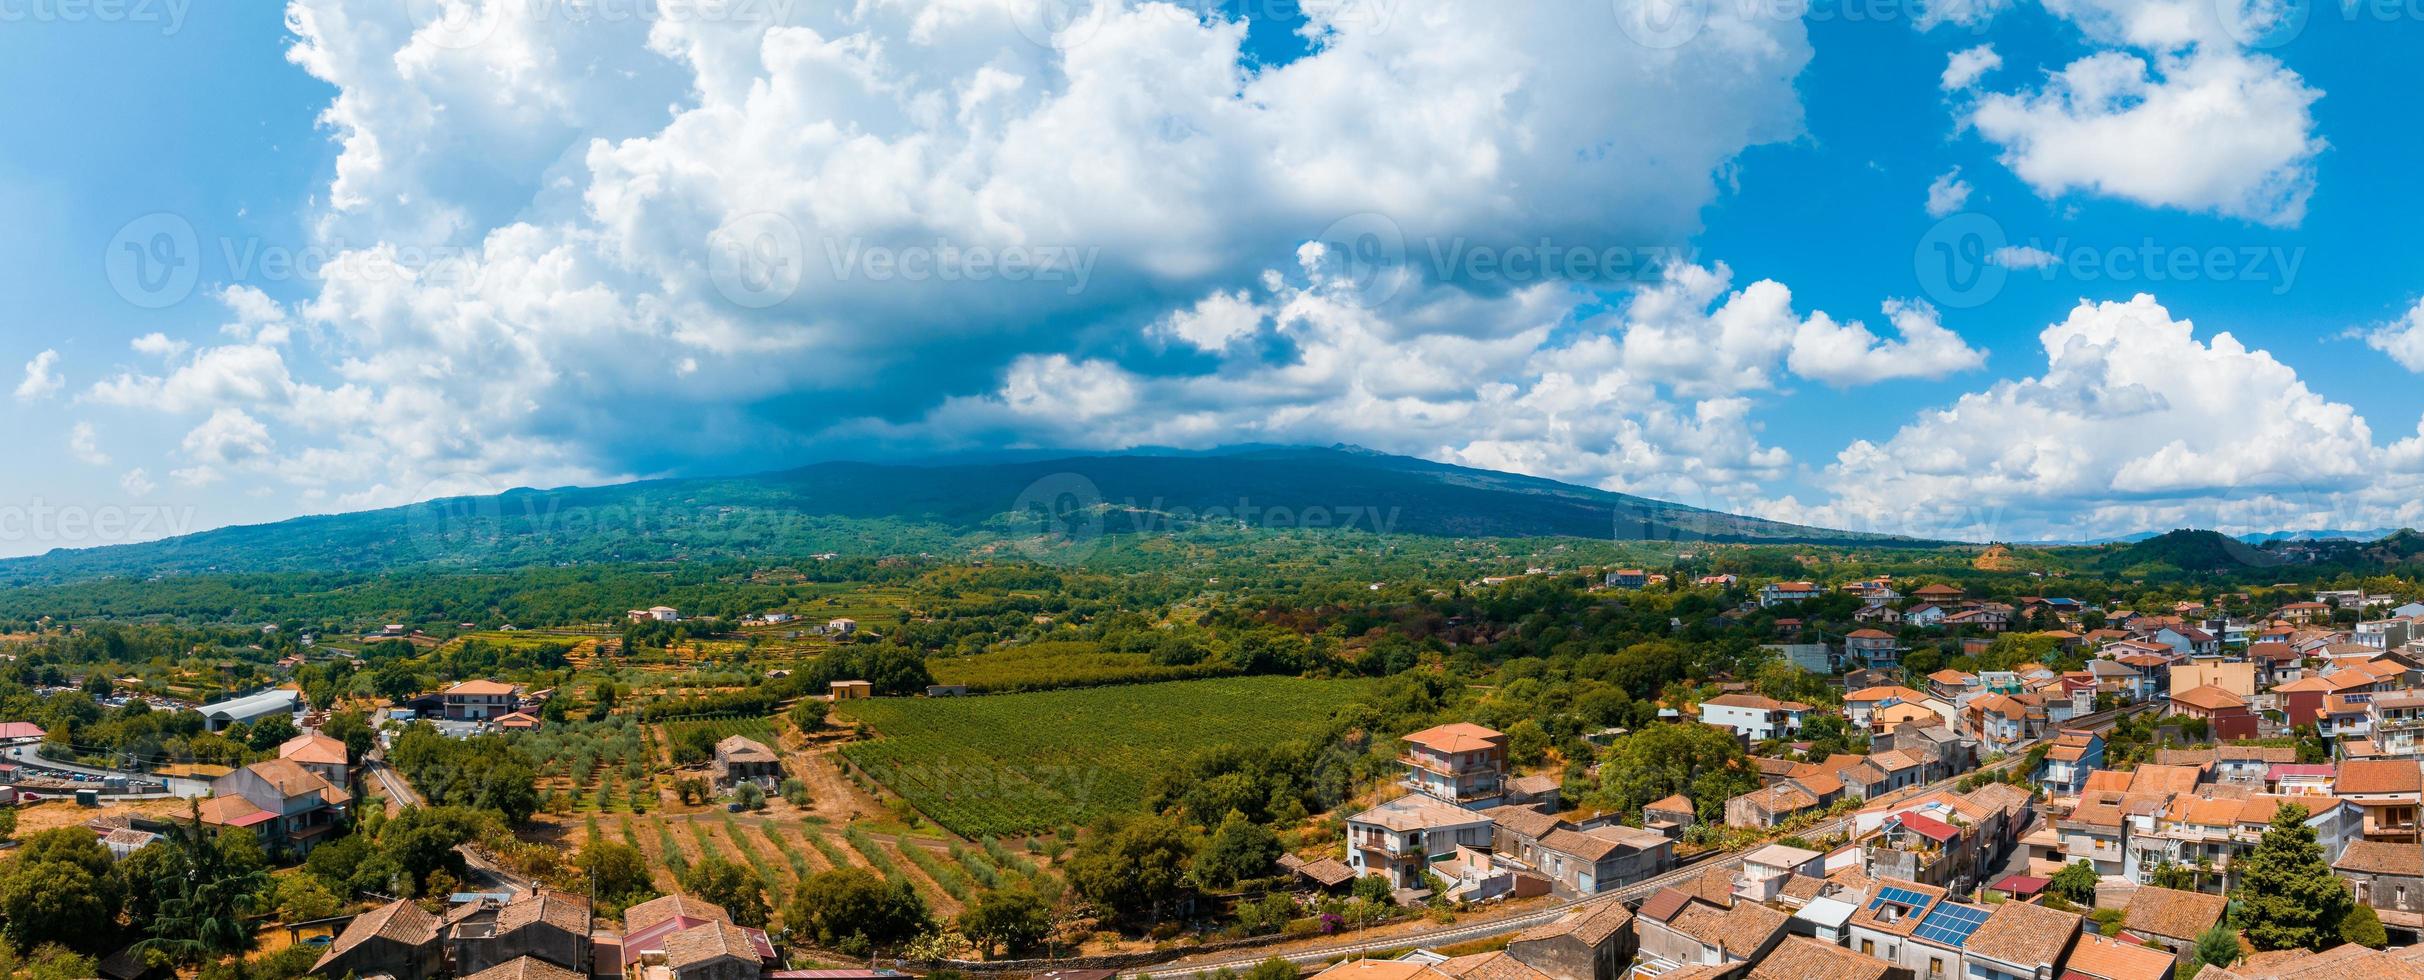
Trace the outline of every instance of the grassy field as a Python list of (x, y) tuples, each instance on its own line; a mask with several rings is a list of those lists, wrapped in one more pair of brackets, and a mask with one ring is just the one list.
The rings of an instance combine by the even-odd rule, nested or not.
[(881, 737), (843, 747), (846, 757), (948, 829), (967, 837), (1022, 834), (1135, 809), (1153, 775), (1203, 746), (1267, 744), (1317, 735), (1337, 706), (1353, 698), (1364, 682), (1247, 677), (946, 699), (881, 699), (845, 703), (838, 712), (873, 727)]

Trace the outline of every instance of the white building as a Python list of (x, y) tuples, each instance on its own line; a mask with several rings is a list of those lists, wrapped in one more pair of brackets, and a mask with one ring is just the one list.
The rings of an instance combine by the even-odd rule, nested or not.
[(1779, 701), (1755, 694), (1726, 694), (1704, 701), (1700, 707), (1700, 722), (1726, 728), (1755, 742), (1798, 734), (1812, 708), (1808, 705), (1795, 702)]

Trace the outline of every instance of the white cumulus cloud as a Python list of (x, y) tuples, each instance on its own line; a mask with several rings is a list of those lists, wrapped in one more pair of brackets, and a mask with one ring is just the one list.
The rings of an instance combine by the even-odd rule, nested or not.
[(64, 387), (64, 382), (57, 372), (59, 356), (55, 350), (46, 349), (27, 362), (23, 370), (23, 377), (13, 393), (19, 401), (33, 401), (55, 394)]

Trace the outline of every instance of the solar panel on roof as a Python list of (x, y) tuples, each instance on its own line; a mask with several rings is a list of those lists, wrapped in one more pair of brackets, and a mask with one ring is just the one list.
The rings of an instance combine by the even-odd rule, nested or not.
[(1929, 896), (1906, 889), (1887, 886), (1880, 888), (1877, 898), (1873, 899), (1869, 906), (1872, 910), (1888, 902), (1916, 910), (1925, 907), (1930, 901)]
[(1914, 933), (1915, 937), (1947, 946), (1962, 947), (1970, 936), (1985, 922), (1989, 914), (1987, 910), (1978, 906), (1941, 905), (1927, 916)]

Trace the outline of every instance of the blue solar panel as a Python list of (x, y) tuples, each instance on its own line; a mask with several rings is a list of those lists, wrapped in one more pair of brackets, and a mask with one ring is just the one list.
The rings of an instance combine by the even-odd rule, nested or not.
[(1989, 911), (1981, 907), (1948, 904), (1939, 906), (1924, 919), (1913, 935), (1917, 938), (1953, 947), (1963, 947), (1968, 939), (1988, 918)]
[(1877, 897), (1869, 904), (1871, 909), (1888, 902), (1916, 910), (1927, 906), (1931, 900), (1928, 896), (1908, 889), (1887, 886), (1880, 889)]

